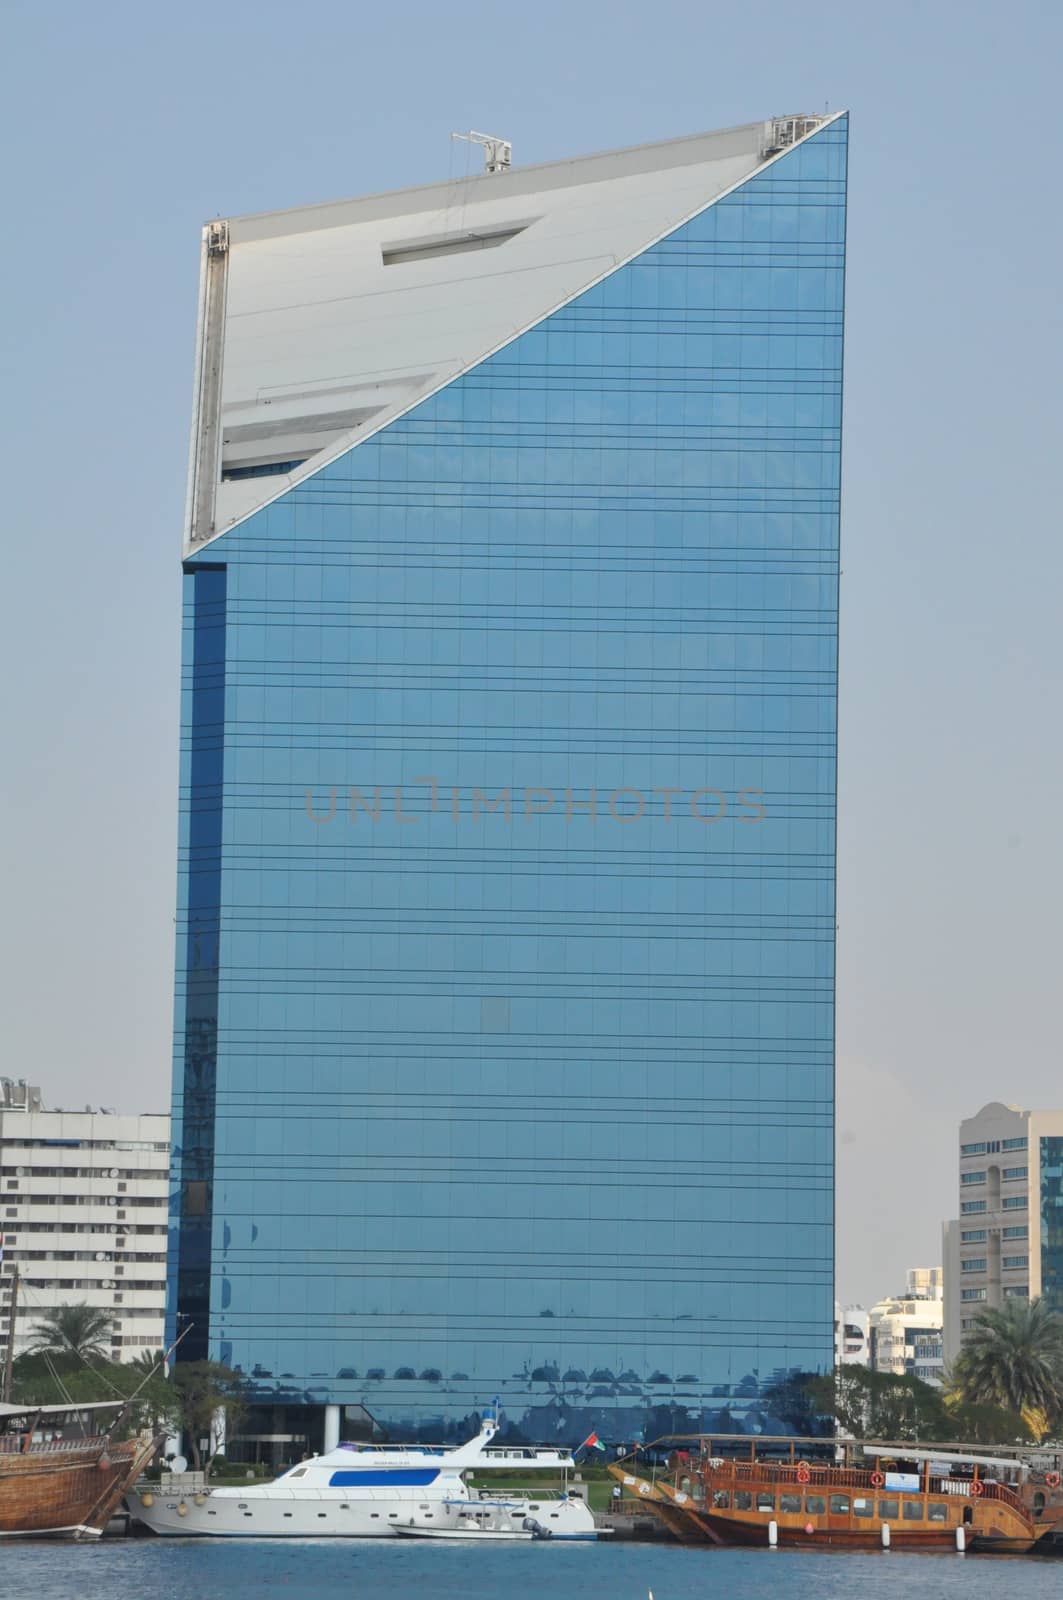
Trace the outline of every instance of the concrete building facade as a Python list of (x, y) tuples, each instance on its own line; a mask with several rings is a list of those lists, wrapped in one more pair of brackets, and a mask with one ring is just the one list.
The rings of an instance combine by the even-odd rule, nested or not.
[(117, 1361), (162, 1348), (164, 1332), (167, 1218), (170, 1156), (170, 1117), (166, 1114), (124, 1115), (102, 1110), (45, 1110), (38, 1087), (0, 1078), (0, 1228), (3, 1238), (3, 1264), (0, 1285), (0, 1349), (9, 1341), (12, 1269), (17, 1263), (20, 1279), (14, 1353), (21, 1354), (33, 1343), (33, 1329), (41, 1314), (62, 1304), (83, 1303), (110, 1313), (109, 1356)]
[(866, 1366), (870, 1365), (870, 1319), (868, 1310), (858, 1305), (841, 1306), (836, 1300), (835, 1305), (835, 1366), (846, 1364), (856, 1364)]
[(869, 1312), (870, 1364), (873, 1370), (900, 1376), (910, 1375), (930, 1383), (940, 1383), (943, 1364), (943, 1273), (941, 1267), (908, 1269), (904, 1294), (878, 1301)]
[(945, 1267), (945, 1346), (947, 1359), (953, 1359), (979, 1312), (1001, 1306), (1010, 1299), (1027, 1300), (1041, 1296), (1053, 1307), (1063, 1312), (1063, 1110), (1030, 1110), (994, 1101), (960, 1124), (958, 1160), (958, 1218), (944, 1224), (943, 1252)]

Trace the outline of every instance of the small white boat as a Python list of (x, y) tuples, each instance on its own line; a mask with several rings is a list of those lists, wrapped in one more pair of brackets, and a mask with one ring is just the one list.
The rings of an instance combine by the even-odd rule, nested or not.
[(409, 1525), (396, 1530), (401, 1537), (411, 1537), (470, 1542), (488, 1542), (495, 1541), (508, 1542), (549, 1541), (552, 1536), (547, 1530), (535, 1531), (516, 1528), (508, 1530), (482, 1527), (469, 1518), (468, 1525), (451, 1528)]
[[(594, 1539), (597, 1533), (592, 1513), (581, 1494), (567, 1489), (567, 1472), (575, 1464), (569, 1450), (489, 1447), (498, 1429), (498, 1409), (485, 1410), (479, 1436), (458, 1447), (346, 1445), (296, 1465), (271, 1482), (180, 1493), (161, 1485), (126, 1494), (125, 1511), (157, 1534), (168, 1537), (387, 1537), (416, 1528), (454, 1532), (471, 1513), (478, 1524), (507, 1537), (534, 1537), (523, 1525), (530, 1517), (561, 1539)], [(500, 1497), (490, 1491), (468, 1487), (466, 1473), (485, 1470), (560, 1471), (566, 1486), (559, 1496)]]
[[(453, 1526), (429, 1526), (423, 1522), (411, 1522), (394, 1530), (404, 1539), (471, 1539), (475, 1542), (489, 1542), (493, 1539), (505, 1539), (510, 1542), (537, 1539), (541, 1541), (554, 1538), (551, 1528), (545, 1528), (538, 1518), (528, 1515), (519, 1526), (477, 1506), (462, 1511)], [(581, 1538), (580, 1534), (570, 1534), (570, 1538)], [(512, 1510), (512, 1507), (498, 1507), (504, 1510)]]

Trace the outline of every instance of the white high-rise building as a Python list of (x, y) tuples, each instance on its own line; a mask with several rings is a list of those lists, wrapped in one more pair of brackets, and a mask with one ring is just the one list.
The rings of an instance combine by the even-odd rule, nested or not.
[(1035, 1111), (993, 1102), (959, 1125), (959, 1218), (944, 1224), (945, 1302), (945, 1347), (947, 1359), (953, 1359), (979, 1312), (1001, 1306), (1006, 1300), (1043, 1297), (1057, 1309), (1063, 1310), (1063, 1110)]
[(835, 1301), (835, 1366), (846, 1364), (870, 1365), (870, 1322), (868, 1310), (855, 1304), (844, 1306)]
[(943, 1361), (943, 1275), (941, 1267), (908, 1269), (905, 1294), (877, 1302), (870, 1310), (870, 1364), (873, 1370), (901, 1376), (910, 1375), (931, 1383), (940, 1383)]
[(33, 1329), (43, 1313), (59, 1305), (82, 1303), (111, 1312), (109, 1355), (114, 1360), (128, 1359), (163, 1344), (165, 1298), (170, 1136), (170, 1116), (163, 1114), (127, 1115), (88, 1109), (78, 1112), (44, 1109), (39, 1088), (0, 1078), (0, 1230), (3, 1240), (3, 1263), (0, 1281), (0, 1350), (8, 1344), (13, 1268), (17, 1264), (20, 1276), (14, 1352), (20, 1355), (34, 1343)]

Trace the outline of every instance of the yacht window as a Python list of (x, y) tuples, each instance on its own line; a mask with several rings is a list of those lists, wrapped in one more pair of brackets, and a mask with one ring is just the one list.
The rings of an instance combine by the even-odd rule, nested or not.
[(558, 1518), (559, 1514), (560, 1513), (555, 1512), (550, 1514), (552, 1518), (556, 1520)]
[(216, 1511), (212, 1510), (208, 1510), (208, 1515), (212, 1516), (216, 1516), (217, 1515)]
[(806, 1495), (805, 1500), (805, 1509), (807, 1514), (812, 1515), (821, 1515), (826, 1513), (826, 1502), (825, 1497), (818, 1495)]
[(919, 1521), (923, 1520), (923, 1509), (920, 1501), (906, 1500), (903, 1504), (903, 1519), (911, 1521)]
[(830, 1510), (832, 1515), (848, 1515), (850, 1511), (850, 1504), (848, 1495), (838, 1494), (830, 1495)]
[(861, 1498), (854, 1498), (853, 1503), (853, 1512), (855, 1516), (863, 1518), (869, 1518), (873, 1516), (874, 1512), (874, 1504), (871, 1499)]
[(730, 1491), (715, 1489), (712, 1495), (712, 1504), (714, 1509), (729, 1509), (730, 1505)]
[(747, 1511), (752, 1508), (752, 1494), (746, 1491), (736, 1491), (735, 1496), (735, 1509)]
[(758, 1512), (773, 1512), (775, 1508), (775, 1498), (774, 1494), (764, 1491), (758, 1491), (756, 1498), (756, 1508)]
[(293, 1514), (291, 1513), (283, 1513), (284, 1517), (289, 1519), (291, 1518)]
[(324, 1518), (326, 1515), (325, 1511), (317, 1514), (318, 1518)]
[(302, 1477), (306, 1475), (307, 1469), (306, 1467), (300, 1467), (294, 1470), (288, 1475), (293, 1479)]
[(253, 1514), (250, 1511), (246, 1511), (244, 1514), (246, 1518), (251, 1518)]
[(247, 1503), (242, 1502), (238, 1504), (238, 1509), (247, 1510)]
[(880, 1499), (878, 1510), (879, 1517), (887, 1521), (896, 1520), (899, 1516), (899, 1501), (896, 1499)]
[(927, 1516), (929, 1521), (934, 1522), (947, 1522), (947, 1505), (944, 1503), (936, 1503), (932, 1502), (928, 1504)]
[(801, 1499), (800, 1495), (788, 1494), (780, 1494), (779, 1509), (781, 1513), (800, 1514), (801, 1510)]
[(540, 1504), (529, 1503), (529, 1511), (537, 1511), (541, 1509)]

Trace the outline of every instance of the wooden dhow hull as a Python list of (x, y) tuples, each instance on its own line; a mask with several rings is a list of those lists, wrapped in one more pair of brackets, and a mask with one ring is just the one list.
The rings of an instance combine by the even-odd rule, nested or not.
[(116, 1443), (104, 1437), (74, 1442), (59, 1441), (22, 1450), (18, 1437), (0, 1441), (0, 1538), (37, 1538), (50, 1537), (83, 1539), (99, 1537), (123, 1496), (155, 1453), (156, 1443), (137, 1439)]
[(911, 1551), (956, 1549), (960, 1536), (966, 1549), (1006, 1554), (1028, 1553), (1047, 1530), (1039, 1526), (1013, 1490), (995, 1482), (943, 1479), (926, 1475), (918, 1488), (891, 1487), (882, 1471), (805, 1463), (689, 1457), (669, 1475), (648, 1480), (632, 1470), (628, 1461), (610, 1465), (609, 1470), (631, 1499), (652, 1512), (682, 1542), (735, 1546), (834, 1547), (865, 1551), (887, 1546)]

